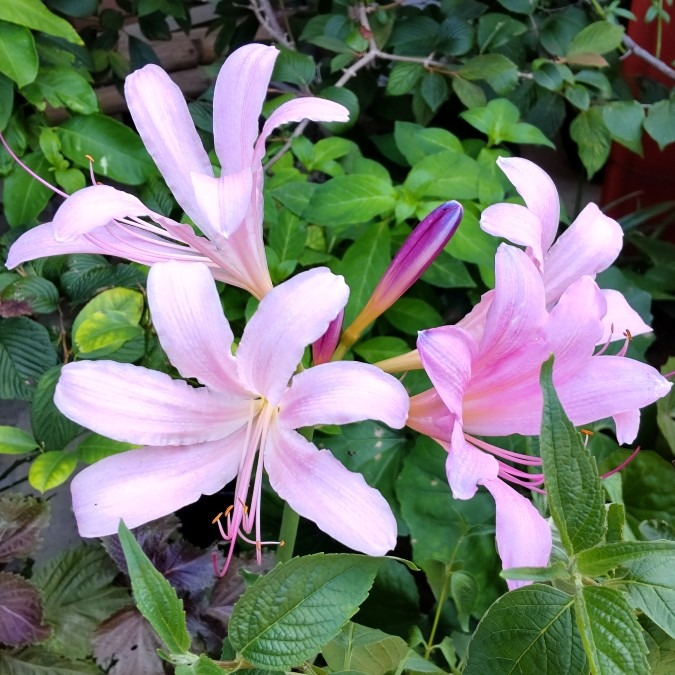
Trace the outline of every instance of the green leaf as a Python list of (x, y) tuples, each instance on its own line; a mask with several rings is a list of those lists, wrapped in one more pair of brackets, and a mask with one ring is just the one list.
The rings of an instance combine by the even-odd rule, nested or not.
[(344, 624), (356, 611), (368, 594), (382, 559), (349, 554), (315, 555), (292, 558), (288, 563), (279, 565), (249, 588), (235, 605), (228, 626), (229, 638), (234, 648), (256, 667), (289, 668), (313, 656), (336, 635)]
[(651, 675), (671, 675), (675, 670), (675, 639), (671, 638), (668, 634), (660, 630), (657, 626), (644, 617), (641, 622), (645, 631), (643, 634), (649, 651), (648, 658)]
[(272, 80), (285, 82), (302, 86), (307, 86), (315, 79), (317, 71), (317, 67), (311, 57), (294, 50), (282, 48), (275, 63), (272, 75)]
[(584, 651), (572, 615), (573, 597), (562, 591), (548, 586), (534, 584), (508, 593), (495, 602), (483, 617), (469, 645), (469, 656), (464, 675), (507, 675), (543, 672), (570, 675), (583, 675), (588, 672)]
[(610, 103), (602, 107), (603, 119), (613, 139), (640, 155), (642, 151), (641, 137), (642, 133), (642, 127), (645, 116), (643, 106), (636, 101), (623, 101)]
[(384, 675), (389, 672), (395, 671), (406, 658), (409, 650), (407, 643), (398, 636), (388, 635), (382, 631), (364, 626), (351, 622), (347, 622), (338, 635), (329, 642), (322, 648), (321, 652), (327, 664), (333, 671), (348, 670), (359, 671), (367, 675)]
[(559, 531), (564, 548), (570, 554), (590, 548), (601, 542), (605, 533), (605, 514), (603, 492), (595, 460), (584, 446), (580, 434), (568, 419), (552, 384), (553, 357), (542, 365), (540, 380), (544, 395), (543, 416), (540, 440), (540, 449), (552, 517)]
[(77, 457), (75, 454), (66, 452), (61, 450), (49, 451), (38, 456), (31, 464), (28, 475), (28, 479), (31, 486), (35, 489), (43, 493), (62, 484), (68, 479), (75, 469), (77, 464)]
[(657, 143), (661, 149), (671, 143), (675, 142), (675, 99), (672, 99), (660, 101), (651, 105), (649, 109), (647, 117), (644, 122), (644, 129)]
[(589, 110), (580, 112), (570, 125), (570, 135), (577, 144), (580, 157), (590, 179), (605, 163), (609, 155), (611, 140), (610, 133), (605, 124), (601, 110), (592, 106)]
[(112, 354), (126, 343), (142, 334), (142, 329), (139, 325), (143, 312), (144, 298), (142, 293), (127, 288), (114, 288), (103, 292), (90, 301), (80, 312), (74, 321), (72, 331), (73, 346), (80, 357), (87, 358), (98, 358)]
[(515, 63), (502, 54), (482, 54), (469, 59), (457, 72), (460, 76), (469, 81), (484, 80), (488, 82), (498, 94), (504, 95), (513, 89), (518, 81), (518, 69)]
[(461, 142), (455, 135), (445, 129), (437, 128), (425, 128), (417, 124), (396, 120), (394, 130), (394, 138), (397, 147), (412, 167), (427, 156), (446, 150), (452, 150), (460, 153), (464, 152)]
[(32, 436), (22, 429), (10, 426), (0, 426), (0, 454), (23, 454), (31, 452), (37, 448), (38, 444)]
[(170, 584), (152, 564), (128, 528), (120, 521), (118, 533), (129, 572), (134, 598), (138, 609), (150, 623), (171, 654), (182, 654), (187, 652), (190, 646), (191, 640), (187, 631), (185, 614), (183, 604)]
[(126, 185), (141, 185), (156, 173), (156, 168), (138, 136), (127, 126), (109, 117), (95, 113), (87, 116), (73, 116), (55, 129), (61, 141), (63, 154), (76, 165), (85, 169), (89, 168), (88, 154), (94, 158), (94, 169), (96, 173)]
[(575, 107), (583, 111), (588, 110), (590, 103), (590, 95), (588, 89), (582, 85), (578, 84), (574, 84), (565, 88), (565, 98)]
[(32, 82), (38, 74), (38, 57), (34, 39), (32, 33), (27, 28), (8, 23), (0, 23), (0, 71), (10, 78), (21, 88)]
[(675, 542), (667, 541), (630, 541), (628, 542), (618, 542), (602, 545), (580, 552), (577, 556), (577, 563), (580, 573), (592, 576), (598, 576), (627, 563), (641, 560), (646, 557), (654, 556), (675, 555)]
[(441, 105), (447, 100), (449, 94), (449, 90), (446, 77), (438, 73), (427, 73), (422, 79), (420, 91), (424, 100), (432, 111), (436, 112)]
[(613, 675), (617, 673), (644, 673), (649, 672), (646, 656), (647, 652), (640, 626), (630, 606), (622, 594), (614, 589), (597, 586), (582, 586), (575, 596), (575, 603), (577, 622), (593, 674), (601, 675)]
[(566, 54), (569, 55), (592, 53), (597, 54), (604, 54), (617, 48), (621, 43), (624, 32), (624, 27), (605, 21), (598, 21), (587, 26), (576, 35), (569, 44)]
[(485, 93), (481, 87), (458, 76), (452, 78), (452, 87), (453, 91), (464, 106), (468, 108), (485, 106), (487, 101)]
[[(670, 447), (671, 452), (675, 455), (675, 392), (672, 388), (669, 393), (656, 402), (657, 412), (657, 424), (660, 431)], [(675, 357), (671, 357), (661, 368), (661, 372), (665, 374), (675, 369)]]
[(464, 264), (459, 260), (450, 255), (446, 251), (442, 251), (421, 277), (422, 280), (429, 284), (443, 288), (473, 288), (476, 284)]
[(444, 199), (476, 199), (478, 195), (478, 181), (480, 169), (476, 161), (464, 154), (453, 150), (446, 150), (426, 157), (414, 165), (403, 185), (404, 189), (417, 197)]
[[(223, 669), (219, 667), (219, 665), (204, 654), (201, 654), (197, 660), (190, 665), (180, 665), (175, 668), (175, 675), (223, 675)], [(255, 671), (247, 671), (252, 673), (252, 675), (255, 675)]]
[(38, 381), (43, 374), (57, 363), (57, 357), (48, 332), (43, 326), (24, 317), (4, 319), (0, 324), (0, 398), (30, 400)]
[(61, 450), (82, 431), (82, 427), (63, 415), (54, 404), (54, 392), (61, 373), (62, 366), (58, 365), (45, 373), (40, 379), (31, 403), (31, 427), (36, 440), (40, 443), (44, 450)]
[[(15, 165), (12, 172), (5, 180), (3, 196), (4, 214), (11, 227), (22, 226), (29, 226), (35, 224), (38, 216), (44, 209), (53, 193), (50, 189), (38, 181), (21, 167)], [(45, 180), (49, 180), (49, 163), (42, 153), (35, 152), (25, 155), (22, 160), (28, 168)]]
[(42, 647), (31, 647), (18, 651), (0, 650), (0, 671), (5, 675), (100, 675), (100, 670), (97, 665), (89, 661), (82, 661), (64, 657), (54, 653)]
[(396, 302), (384, 315), (393, 326), (403, 332), (411, 335), (416, 336), (418, 331), (439, 326), (444, 323), (443, 318), (437, 310), (425, 301), (415, 298), (403, 297)]
[(99, 545), (81, 547), (68, 551), (50, 559), (37, 569), (32, 579), (33, 583), (40, 589), (43, 601), (44, 617), (54, 628), (53, 636), (48, 645), (50, 650), (73, 657), (87, 658), (91, 653), (91, 643), (95, 629), (111, 614), (129, 603), (128, 591), (111, 583), (120, 572), (103, 548)]
[(58, 304), (59, 294), (58, 290), (54, 284), (46, 279), (41, 277), (29, 276), (31, 277), (21, 277), (6, 287), (0, 295), (0, 298), (28, 303), (33, 314), (41, 314), (50, 313), (56, 310)]
[[(662, 629), (675, 639), (675, 575), (673, 571), (673, 557), (672, 553), (654, 555), (632, 562), (624, 564), (625, 571), (617, 581), (618, 588), (627, 592), (632, 605), (645, 613)], [(655, 544), (662, 542), (649, 542)]]
[(49, 524), (50, 516), (48, 501), (27, 496), (9, 495), (2, 495), (0, 499), (0, 563), (4, 564), (19, 558), (26, 558), (33, 555), (41, 542), (41, 531)]
[(86, 79), (77, 71), (67, 67), (45, 67), (40, 70), (36, 79), (24, 89), (23, 94), (32, 101), (43, 99), (54, 108), (66, 107), (76, 113), (86, 115), (98, 111), (99, 107), (98, 100), (92, 87)]
[(349, 300), (345, 309), (344, 325), (348, 326), (365, 305), (391, 261), (389, 228), (385, 222), (372, 224), (347, 250), (342, 260), (337, 262), (334, 267), (334, 273), (343, 275), (350, 288)]
[(303, 215), (305, 220), (330, 227), (349, 225), (367, 222), (377, 216), (391, 212), (395, 203), (395, 193), (391, 184), (385, 180), (371, 176), (353, 174), (334, 178), (320, 185), (315, 189), (306, 211)]
[(349, 112), (349, 121), (344, 123), (340, 122), (328, 122), (321, 124), (327, 129), (333, 133), (341, 133), (350, 128), (355, 124), (359, 117), (360, 111), (359, 101), (356, 95), (349, 88), (330, 86), (320, 91), (320, 96), (338, 103), (346, 107)]
[(478, 589), (476, 581), (472, 574), (461, 570), (457, 570), (451, 574), (450, 581), (450, 593), (457, 610), (458, 618), (461, 627), (464, 632), (469, 632), (469, 621), (478, 596)]
[(403, 354), (410, 351), (410, 346), (402, 339), (397, 337), (381, 336), (372, 338), (356, 344), (352, 349), (355, 353), (366, 361), (372, 363)]
[(65, 20), (50, 12), (40, 0), (12, 0), (12, 2), (0, 2), (0, 20), (5, 21), (62, 38), (74, 44), (83, 44), (82, 40), (72, 26)]
[(14, 106), (14, 86), (11, 80), (0, 73), (0, 132), (4, 131), (10, 119)]
[(269, 244), (274, 249), (278, 256), (280, 261), (298, 260), (304, 250), (307, 236), (307, 224), (288, 210), (282, 210), (276, 223), (271, 225), (269, 231)]
[(84, 439), (77, 447), (77, 456), (79, 460), (87, 464), (92, 464), (106, 457), (139, 447), (139, 446), (114, 440), (95, 434), (91, 434)]
[(426, 72), (422, 64), (416, 63), (399, 62), (394, 64), (389, 74), (386, 87), (386, 94), (392, 96), (404, 95), (410, 93), (424, 76)]

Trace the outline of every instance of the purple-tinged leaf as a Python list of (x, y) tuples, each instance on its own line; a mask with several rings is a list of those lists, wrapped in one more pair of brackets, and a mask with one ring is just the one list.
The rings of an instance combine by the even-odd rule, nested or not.
[(98, 664), (105, 669), (111, 666), (106, 672), (110, 675), (156, 675), (163, 672), (162, 662), (157, 653), (157, 649), (163, 647), (151, 626), (135, 607), (127, 607), (117, 612), (101, 624), (97, 630), (92, 643), (94, 656)]
[(18, 575), (4, 572), (0, 572), (0, 643), (14, 647), (22, 646), (47, 639), (51, 632), (50, 628), (42, 622), (43, 617), (40, 597), (36, 588), (24, 578)]
[(40, 531), (48, 525), (50, 516), (49, 507), (47, 502), (30, 497), (22, 497), (14, 495), (0, 496), (0, 563), (5, 563), (17, 558), (27, 557), (33, 553), (40, 543)]

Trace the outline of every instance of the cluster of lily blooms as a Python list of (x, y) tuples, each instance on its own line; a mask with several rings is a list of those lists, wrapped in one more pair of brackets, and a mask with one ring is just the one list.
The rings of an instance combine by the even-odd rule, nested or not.
[[(233, 503), (216, 523), (229, 543), (227, 567), (237, 536), (257, 546), (274, 543), (261, 541), (260, 506), (263, 471), (274, 491), (302, 516), (351, 549), (382, 556), (396, 546), (397, 524), (387, 501), (358, 474), (348, 470), (327, 450), (320, 450), (296, 430), (317, 425), (377, 420), (397, 429), (406, 426), (434, 439), (447, 451), (446, 474), (455, 499), (470, 499), (482, 485), (496, 502), (496, 541), (504, 568), (547, 565), (552, 546), (551, 527), (522, 492), (546, 490), (540, 459), (496, 447), (480, 438), (539, 434), (542, 420), (541, 364), (554, 353), (554, 385), (568, 416), (576, 426), (612, 417), (619, 443), (632, 443), (638, 432), (640, 409), (665, 395), (672, 385), (653, 368), (625, 356), (625, 347), (612, 356), (605, 353), (609, 343), (651, 330), (617, 291), (599, 289), (593, 278), (615, 260), (622, 246), (622, 229), (590, 203), (558, 239), (559, 201), (554, 184), (545, 172), (526, 159), (502, 158), (497, 162), (526, 204), (497, 204), (483, 211), (481, 228), (516, 245), (500, 244), (495, 259), (495, 288), (484, 294), (476, 307), (457, 324), (419, 332), (416, 351), (374, 365), (340, 359), (359, 335), (421, 276), (458, 228), (463, 210), (456, 201), (441, 205), (419, 224), (399, 251), (359, 317), (343, 332), (342, 319), (350, 288), (327, 268), (310, 269), (273, 288), (267, 266), (263, 241), (262, 164), (267, 136), (279, 125), (302, 120), (347, 121), (348, 111), (337, 103), (312, 97), (298, 98), (276, 108), (259, 132), (258, 120), (278, 51), (274, 47), (252, 44), (233, 52), (220, 71), (214, 93), (214, 144), (223, 172), (216, 178), (179, 89), (158, 66), (148, 65), (126, 78), (126, 98), (138, 132), (180, 206), (203, 233), (152, 211), (134, 196), (106, 185), (93, 185), (66, 197), (52, 220), (21, 235), (9, 252), (10, 269), (33, 258), (68, 253), (102, 253), (149, 265), (148, 299), (152, 320), (164, 351), (182, 377), (199, 381), (199, 387), (146, 368), (110, 361), (81, 361), (64, 365), (54, 399), (63, 414), (98, 434), (142, 446), (104, 459), (80, 472), (72, 482), (73, 507), (82, 537), (98, 537), (116, 532), (121, 518), (132, 528), (177, 510), (237, 478)], [(261, 301), (232, 352), (235, 339), (221, 306), (214, 279), (248, 290)], [(424, 367), (434, 387), (411, 398), (393, 373)], [(313, 367), (299, 368), (305, 349), (312, 345)], [(511, 589), (527, 582), (509, 581)]]

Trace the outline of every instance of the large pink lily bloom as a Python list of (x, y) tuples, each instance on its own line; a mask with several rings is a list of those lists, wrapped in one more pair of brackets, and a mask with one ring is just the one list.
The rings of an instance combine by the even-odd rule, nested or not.
[(217, 78), (214, 97), (214, 136), (216, 153), (223, 169), (217, 178), (208, 155), (201, 142), (180, 89), (160, 67), (149, 65), (132, 73), (124, 83), (127, 103), (141, 138), (179, 204), (206, 237), (196, 236), (191, 228), (151, 211), (134, 196), (108, 186), (95, 185), (79, 191), (66, 199), (52, 221), (31, 230), (17, 240), (10, 250), (7, 265), (11, 268), (33, 258), (66, 253), (99, 253), (117, 256), (144, 264), (175, 259), (208, 264), (217, 279), (247, 289), (260, 299), (272, 286), (267, 267), (262, 236), (263, 205), (262, 200), (263, 173), (262, 164), (266, 139), (277, 126), (307, 118), (316, 121), (347, 121), (347, 109), (331, 101), (310, 97), (300, 98), (284, 103), (272, 113), (259, 134), (258, 120), (278, 51), (275, 47), (251, 44), (238, 49), (226, 60)]
[[(539, 382), (540, 367), (552, 352), (555, 356), (553, 376), (555, 388), (570, 419), (576, 426), (613, 416), (619, 443), (634, 441), (639, 426), (639, 409), (665, 395), (672, 385), (650, 366), (619, 355), (594, 355), (607, 307), (603, 293), (588, 275), (572, 283), (549, 312), (546, 308), (545, 286), (537, 267), (524, 251), (502, 244), (496, 254), (496, 285), (480, 331), (450, 325), (421, 332), (417, 344), (421, 360), (435, 388), (412, 398), (408, 425), (436, 439), (448, 452), (446, 471), (454, 497), (460, 499), (471, 499), (479, 485), (485, 486), (495, 498), (497, 509), (497, 545), (504, 567), (546, 566), (552, 545), (549, 527), (530, 502), (507, 483), (541, 491), (544, 475), (526, 470), (541, 467), (541, 460), (495, 447), (477, 436), (539, 435), (541, 427), (543, 398)], [(511, 589), (523, 584), (509, 581)]]
[(170, 262), (153, 265), (148, 279), (148, 297), (153, 320), (163, 348), (181, 376), (199, 381), (199, 388), (163, 373), (128, 364), (84, 361), (65, 365), (55, 393), (55, 403), (66, 416), (104, 436), (145, 446), (103, 459), (77, 475), (72, 483), (73, 506), (80, 534), (86, 538), (116, 533), (120, 518), (131, 528), (172, 512), (206, 494), (213, 494), (238, 475), (233, 504), (220, 525), (224, 538), (232, 543), (238, 535), (260, 548), (260, 504), (263, 470), (267, 472), (272, 488), (299, 514), (314, 521), (322, 530), (349, 547), (370, 554), (384, 554), (396, 545), (397, 523), (385, 499), (358, 474), (350, 472), (327, 450), (320, 450), (294, 430), (319, 424), (342, 424), (374, 418), (398, 429), (405, 424), (410, 400), (398, 380), (367, 364), (350, 362), (328, 363), (296, 372), (306, 347), (318, 339), (345, 305), (349, 291), (343, 279), (320, 267), (300, 274), (268, 292), (247, 325), (233, 356), (233, 334), (223, 312), (213, 279), (205, 266)]
[[(524, 200), (526, 205), (502, 203), (488, 207), (482, 214), (480, 224), (484, 231), (524, 247), (541, 272), (544, 282), (547, 307), (551, 307), (574, 281), (586, 275), (593, 277), (610, 266), (619, 255), (623, 244), (623, 230), (617, 222), (603, 214), (595, 204), (589, 203), (569, 227), (556, 239), (560, 218), (560, 203), (555, 184), (545, 171), (526, 158), (497, 158), (497, 163)], [(604, 322), (604, 330), (599, 343), (622, 338), (626, 331), (630, 336), (645, 333), (652, 330), (628, 304), (622, 293), (606, 288), (603, 292), (608, 306)]]

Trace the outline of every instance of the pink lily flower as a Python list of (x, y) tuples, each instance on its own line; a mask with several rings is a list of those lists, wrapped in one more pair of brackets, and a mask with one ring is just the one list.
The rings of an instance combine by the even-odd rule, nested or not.
[(188, 265), (173, 261), (152, 266), (148, 282), (148, 297), (154, 324), (166, 354), (183, 378), (194, 378), (203, 386), (195, 387), (162, 373), (129, 364), (84, 361), (65, 365), (55, 393), (55, 403), (66, 416), (104, 436), (145, 446), (103, 459), (77, 475), (72, 483), (73, 507), (82, 537), (101, 536), (116, 532), (120, 518), (131, 528), (172, 512), (206, 494), (212, 494), (237, 476), (234, 502), (218, 525), (224, 538), (233, 543), (237, 535), (261, 548), (260, 531), (260, 504), (263, 470), (267, 472), (272, 488), (299, 514), (314, 521), (318, 527), (350, 548), (379, 556), (396, 546), (397, 523), (385, 499), (358, 474), (350, 472), (327, 450), (319, 450), (295, 430), (319, 424), (342, 424), (374, 418), (396, 428), (404, 427), (409, 405), (408, 393), (396, 379), (367, 364), (351, 362), (328, 363), (296, 372), (306, 347), (325, 333), (329, 324), (346, 304), (349, 290), (342, 278), (321, 267), (299, 274), (268, 293), (247, 325), (234, 355), (232, 349), (234, 338), (209, 271), (204, 265)]
[[(539, 383), (540, 366), (552, 352), (555, 356), (553, 382), (567, 414), (576, 426), (613, 416), (619, 443), (631, 442), (637, 436), (640, 408), (667, 394), (672, 385), (652, 367), (625, 357), (594, 354), (607, 308), (604, 295), (588, 275), (572, 283), (551, 310), (547, 312), (544, 282), (536, 266), (524, 251), (503, 244), (496, 255), (496, 285), (484, 317), (482, 333), (459, 326), (446, 326), (421, 332), (417, 341), (420, 358), (435, 388), (412, 398), (408, 425), (438, 441), (448, 452), (446, 472), (455, 499), (470, 499), (481, 484), (494, 496), (497, 508), (497, 547), (505, 567), (546, 566), (552, 545), (549, 526), (527, 499), (510, 487), (509, 483), (540, 491), (545, 476), (527, 471), (528, 467), (541, 467), (541, 459), (501, 449), (482, 440), (477, 436), (539, 435), (541, 426), (543, 398)], [(509, 581), (509, 588), (519, 587), (524, 582)]]
[[(515, 244), (525, 246), (528, 254), (535, 262), (543, 277), (546, 295), (546, 304), (550, 308), (573, 282), (585, 275), (593, 277), (610, 266), (620, 253), (623, 243), (623, 230), (616, 221), (604, 215), (595, 204), (589, 203), (569, 227), (556, 239), (560, 216), (560, 204), (557, 189), (548, 174), (531, 161), (521, 158), (502, 158), (497, 158), (497, 163), (524, 200), (526, 206), (507, 203), (496, 204), (485, 209), (481, 217), (480, 225), (483, 230), (495, 236), (502, 237)], [(603, 289), (608, 309), (604, 321), (605, 328), (598, 344), (622, 338), (624, 331), (633, 336), (652, 331), (628, 304), (623, 294), (615, 290)]]
[(214, 97), (214, 136), (216, 153), (222, 166), (221, 175), (216, 178), (208, 155), (202, 144), (181, 91), (160, 67), (149, 65), (131, 74), (125, 84), (126, 99), (139, 134), (179, 204), (207, 237), (196, 236), (191, 227), (183, 225), (150, 210), (132, 195), (108, 186), (95, 185), (79, 191), (67, 198), (52, 221), (31, 230), (17, 240), (10, 250), (7, 265), (11, 268), (38, 257), (67, 253), (103, 253), (150, 265), (156, 262), (175, 259), (208, 264), (217, 279), (247, 289), (259, 299), (272, 288), (262, 238), (262, 194), (265, 141), (277, 126), (307, 118), (316, 121), (347, 121), (347, 109), (331, 101), (310, 97), (299, 98), (283, 104), (273, 112), (259, 134), (258, 120), (278, 51), (273, 47), (251, 43), (235, 51), (225, 62), (218, 76)]

